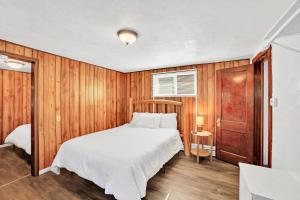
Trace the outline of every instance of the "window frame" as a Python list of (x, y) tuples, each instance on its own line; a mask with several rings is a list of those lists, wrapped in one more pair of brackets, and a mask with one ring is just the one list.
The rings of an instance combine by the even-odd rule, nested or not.
[[(196, 97), (197, 95), (197, 69), (192, 69), (188, 70), (184, 70), (165, 72), (153, 73), (151, 74), (152, 84), (151, 90), (153, 99), (154, 98), (157, 97)], [(194, 76), (194, 94), (177, 94), (177, 84), (178, 84), (177, 80), (177, 76), (179, 75), (183, 75), (186, 74), (193, 74)], [(170, 77), (174, 77), (174, 94), (159, 94), (155, 93), (154, 89), (159, 90), (153, 86), (157, 84), (158, 78), (154, 78), (154, 76)]]

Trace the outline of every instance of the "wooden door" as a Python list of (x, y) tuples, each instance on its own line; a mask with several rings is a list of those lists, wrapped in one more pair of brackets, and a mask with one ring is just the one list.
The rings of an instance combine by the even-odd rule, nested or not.
[(216, 138), (217, 158), (235, 164), (239, 162), (253, 163), (253, 133), (254, 87), (254, 70), (253, 65), (240, 66), (242, 67), (225, 69), (217, 71), (216, 94), (216, 130), (217, 134)]

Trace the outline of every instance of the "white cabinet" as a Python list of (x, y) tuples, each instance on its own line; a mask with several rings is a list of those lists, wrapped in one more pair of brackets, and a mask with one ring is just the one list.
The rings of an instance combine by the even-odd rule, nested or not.
[(240, 164), (240, 189), (239, 193), (240, 197), (240, 200), (271, 200), (269, 199), (276, 200), (300, 200), (300, 183), (295, 180), (288, 172), (276, 169), (273, 169), (262, 167), (241, 163)]

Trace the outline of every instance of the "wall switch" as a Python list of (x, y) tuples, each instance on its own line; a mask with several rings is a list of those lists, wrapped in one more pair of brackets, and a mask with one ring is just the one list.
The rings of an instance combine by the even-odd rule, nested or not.
[(278, 106), (278, 99), (274, 97), (270, 98), (270, 105), (275, 108), (276, 107)]
[(61, 116), (60, 115), (56, 115), (56, 121), (59, 122), (61, 121)]

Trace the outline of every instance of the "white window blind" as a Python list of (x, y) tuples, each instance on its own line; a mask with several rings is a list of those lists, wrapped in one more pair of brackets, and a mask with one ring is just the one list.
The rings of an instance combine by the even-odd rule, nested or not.
[(152, 87), (153, 91), (153, 96), (167, 97), (186, 96), (196, 96), (197, 92), (197, 89), (196, 70), (191, 70), (187, 71), (183, 71), (173, 72), (163, 73), (153, 74), (152, 77), (153, 82)]

